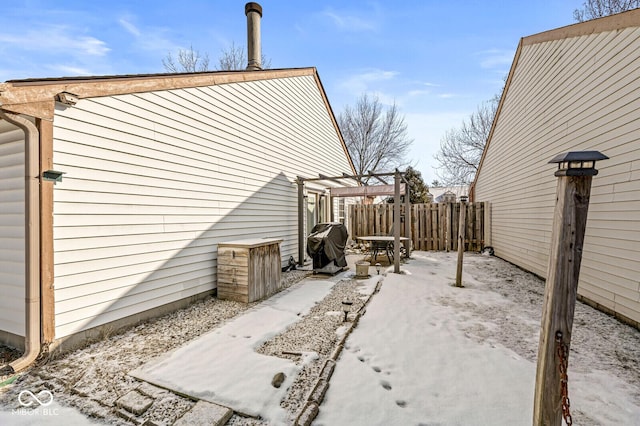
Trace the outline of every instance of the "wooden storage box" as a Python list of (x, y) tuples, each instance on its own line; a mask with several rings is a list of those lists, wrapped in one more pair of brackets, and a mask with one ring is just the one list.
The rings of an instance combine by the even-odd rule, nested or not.
[(281, 273), (280, 239), (263, 239), (256, 238), (219, 243), (217, 256), (217, 277), (218, 281), (217, 288), (218, 298), (238, 301), (248, 303), (268, 297), (280, 289)]

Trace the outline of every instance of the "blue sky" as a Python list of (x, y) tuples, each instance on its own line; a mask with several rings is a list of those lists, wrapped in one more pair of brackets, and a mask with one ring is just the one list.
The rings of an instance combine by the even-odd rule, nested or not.
[[(434, 155), (446, 130), (456, 127), (484, 101), (500, 91), (520, 38), (573, 23), (573, 10), (582, 5), (582, 0), (487, 1), (351, 1), (263, 0), (262, 47), (273, 68), (316, 66), (336, 116), (365, 92), (377, 95), (383, 103), (396, 102), (404, 116), (414, 141), (410, 157), (428, 184), (436, 177)], [(233, 44), (246, 45), (245, 0), (175, 1), (44, 1), (32, 0), (4, 2), (0, 16), (0, 81), (23, 78), (148, 73), (164, 72), (162, 60), (167, 54), (192, 45), (194, 49), (208, 53), (213, 64), (219, 53)]]

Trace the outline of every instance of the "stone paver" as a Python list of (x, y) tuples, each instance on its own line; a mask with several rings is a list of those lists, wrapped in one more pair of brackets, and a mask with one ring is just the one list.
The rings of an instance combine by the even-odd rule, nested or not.
[(215, 426), (222, 426), (229, 420), (233, 413), (231, 409), (226, 407), (201, 400), (189, 411), (182, 417), (175, 422), (173, 426), (197, 426), (205, 424)]
[(117, 406), (126, 410), (131, 413), (137, 415), (141, 415), (153, 404), (154, 400), (140, 393), (136, 390), (132, 390), (117, 400), (116, 403)]

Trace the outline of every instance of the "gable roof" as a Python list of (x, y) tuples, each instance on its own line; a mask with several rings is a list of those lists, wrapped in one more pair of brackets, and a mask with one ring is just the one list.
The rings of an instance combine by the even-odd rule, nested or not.
[(618, 30), (631, 27), (640, 27), (640, 9), (634, 9), (632, 10), (609, 16), (563, 27), (539, 33), (529, 36), (521, 38), (516, 51), (514, 57), (496, 112), (474, 179), (469, 188), (469, 193), (472, 200), (475, 198), (475, 189), (476, 183), (481, 172), (483, 163), (488, 150), (507, 95), (516, 69), (520, 58), (522, 47), (536, 44), (605, 32)]
[(169, 73), (102, 76), (49, 78), (11, 80), (0, 84), (0, 110), (53, 121), (56, 95), (62, 92), (72, 93), (80, 99), (86, 98), (198, 87), (305, 76), (313, 76), (349, 163), (355, 174), (355, 169), (325, 91), (315, 67), (301, 68), (274, 69), (250, 71), (220, 71), (185, 73)]

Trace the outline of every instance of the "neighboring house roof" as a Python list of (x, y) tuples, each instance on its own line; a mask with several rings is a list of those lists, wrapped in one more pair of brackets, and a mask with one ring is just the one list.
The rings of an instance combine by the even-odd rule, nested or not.
[(468, 191), (468, 185), (458, 185), (456, 186), (433, 187), (429, 187), (429, 193), (433, 195), (434, 202), (440, 202), (445, 194), (449, 193), (455, 195), (456, 199), (463, 195), (467, 195)]
[(473, 201), (475, 197), (475, 189), (476, 183), (481, 172), (485, 157), (490, 145), (496, 127), (496, 123), (499, 121), (503, 106), (511, 85), (514, 74), (518, 66), (522, 48), (526, 46), (552, 41), (616, 30), (629, 27), (640, 26), (640, 9), (635, 9), (630, 11), (567, 26), (521, 38), (512, 63), (490, 131), (474, 180), (471, 184), (469, 194)]
[(355, 169), (315, 66), (304, 68), (275, 69), (252, 71), (221, 71), (186, 73), (178, 74), (172, 73), (104, 76), (48, 78), (12, 80), (0, 84), (0, 110), (26, 115), (41, 119), (53, 120), (56, 95), (62, 92), (72, 93), (80, 99), (85, 98), (197, 87), (304, 76), (313, 76), (315, 80), (352, 169), (355, 174)]

